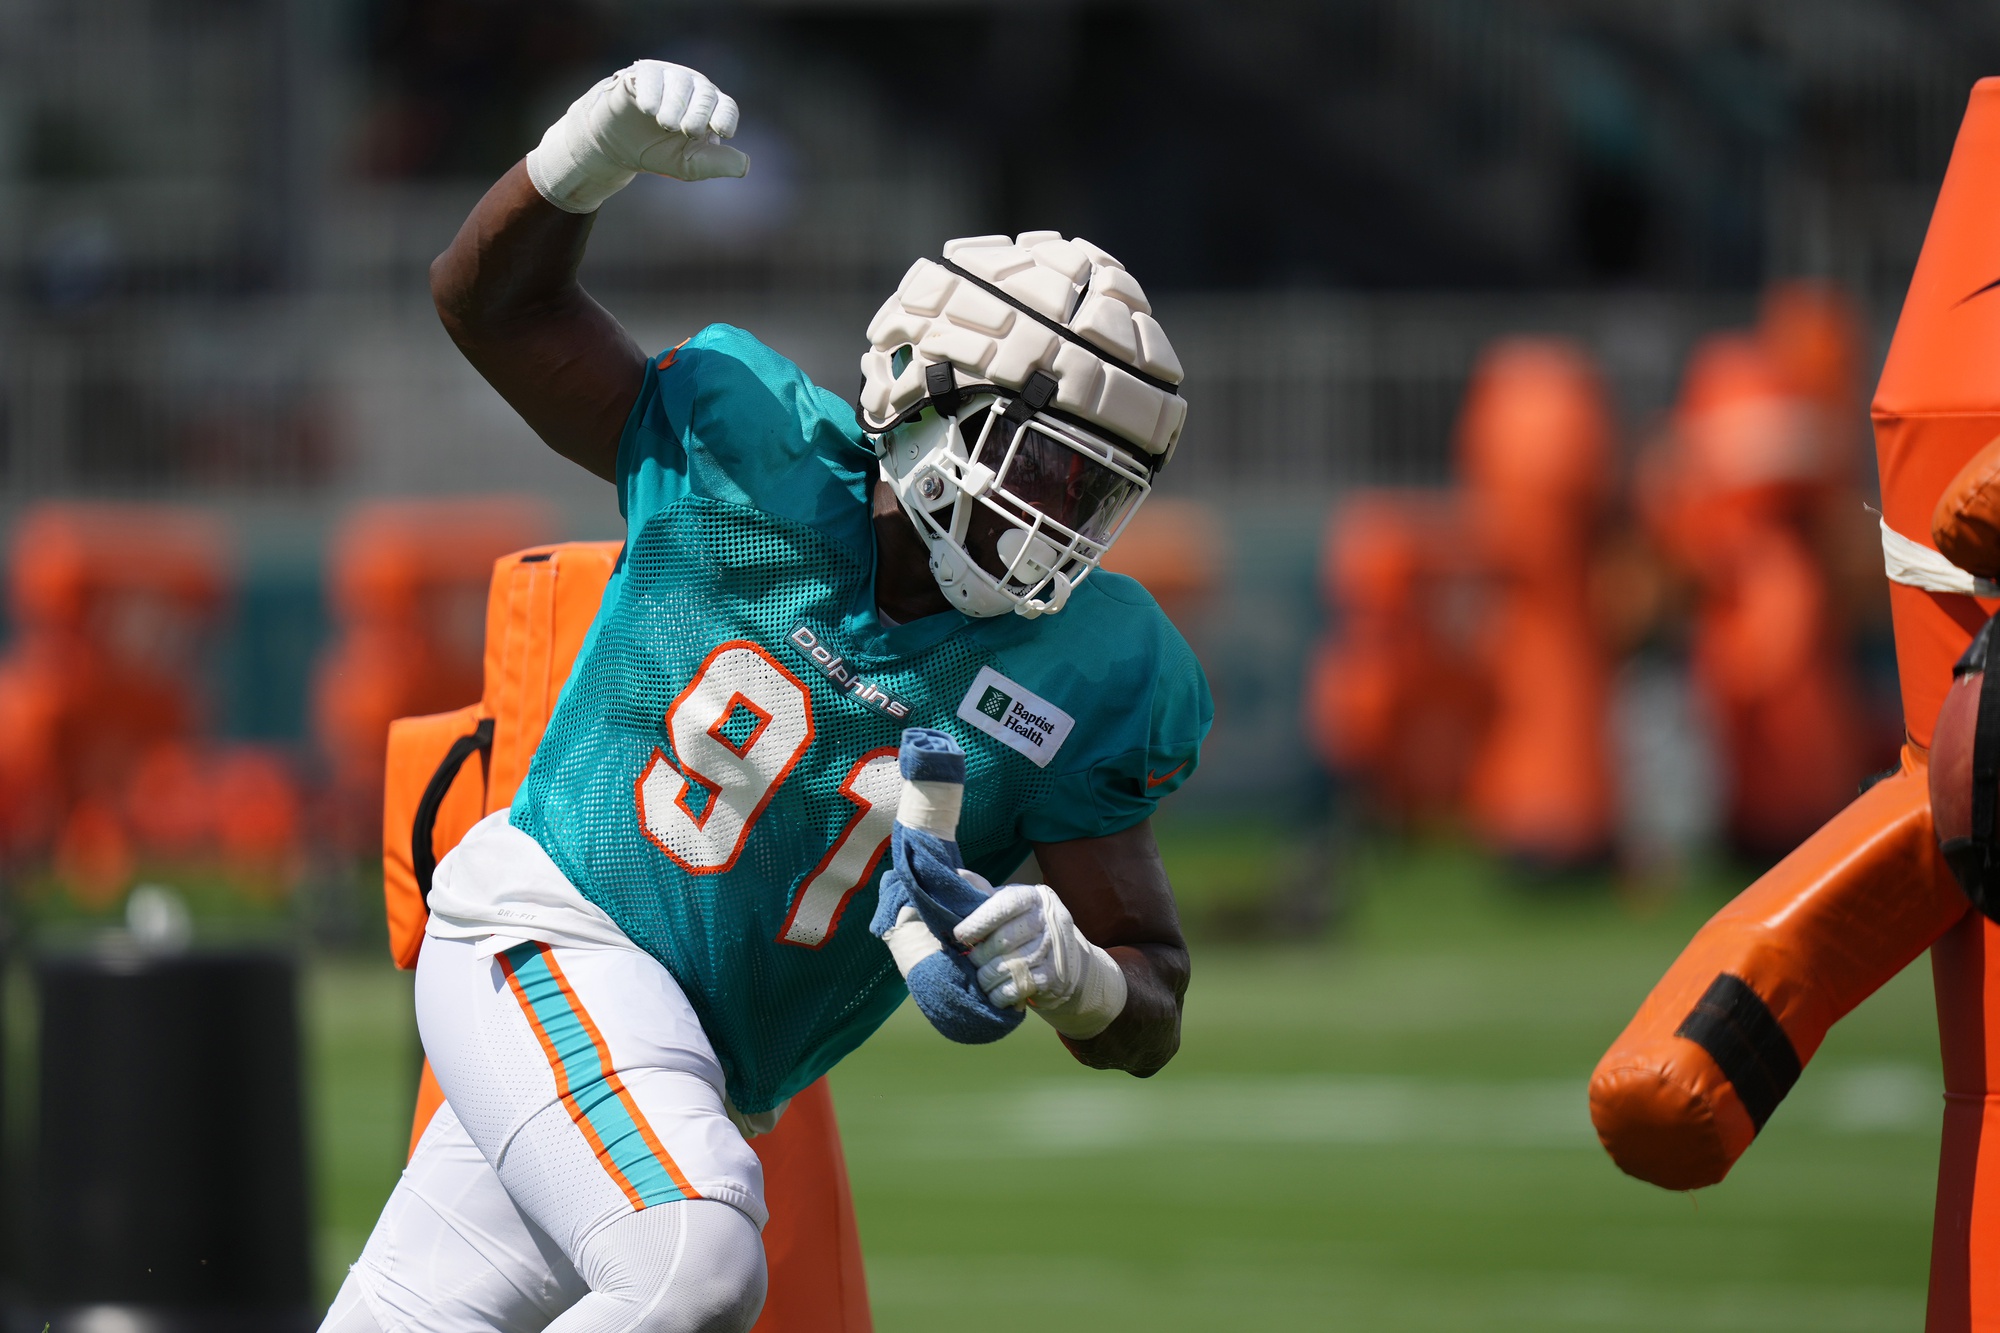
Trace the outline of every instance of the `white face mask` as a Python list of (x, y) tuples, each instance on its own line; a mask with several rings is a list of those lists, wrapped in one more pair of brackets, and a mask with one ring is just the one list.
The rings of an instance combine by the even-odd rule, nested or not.
[(951, 417), (931, 410), (877, 439), (885, 471), (930, 552), (930, 568), (948, 599), (963, 613), (982, 618), (1014, 613), (1030, 618), (1059, 611), (1075, 588), (1098, 563), (1150, 489), (1150, 471), (1130, 453), (1097, 434), (1042, 412), (1029, 413), (1017, 425), (1002, 416), (1012, 400), (982, 392)]

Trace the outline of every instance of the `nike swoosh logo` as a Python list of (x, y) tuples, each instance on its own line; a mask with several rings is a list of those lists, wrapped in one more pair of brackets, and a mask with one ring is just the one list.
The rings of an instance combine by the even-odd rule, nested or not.
[(1162, 784), (1170, 780), (1187, 766), (1187, 760), (1165, 774), (1156, 776), (1149, 771), (1146, 780), (1146, 785), (1148, 789)]

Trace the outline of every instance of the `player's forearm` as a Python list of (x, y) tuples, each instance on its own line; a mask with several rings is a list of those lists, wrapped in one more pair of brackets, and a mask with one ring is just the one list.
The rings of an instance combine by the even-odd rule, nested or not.
[(432, 294), (445, 328), (467, 358), (553, 449), (608, 480), (614, 476), (617, 444), (641, 383), (646, 357), (614, 318), (585, 293), (576, 277), (595, 214), (570, 214), (541, 197), (519, 162), (487, 192), (431, 268)]
[(1104, 1031), (1087, 1040), (1062, 1039), (1079, 1061), (1094, 1068), (1119, 1069), (1146, 1078), (1164, 1066), (1179, 1049), (1182, 1008), (1191, 965), (1186, 948), (1168, 944), (1117, 945), (1107, 950), (1125, 975), (1127, 986), (1126, 1006)]
[(1092, 1067), (1122, 1069), (1144, 1078), (1164, 1066), (1178, 1050), (1181, 1008), (1190, 966), (1170, 884), (1148, 820), (1109, 836), (1033, 845), (1037, 863), (1088, 943), (1107, 954), (1123, 978), (1124, 1000), (1107, 1026), (1088, 1037), (1062, 1037), (1077, 1058)]

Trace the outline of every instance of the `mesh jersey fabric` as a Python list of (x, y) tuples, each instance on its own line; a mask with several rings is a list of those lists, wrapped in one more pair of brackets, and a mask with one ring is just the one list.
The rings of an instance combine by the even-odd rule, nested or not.
[[(687, 994), (724, 1068), (730, 1100), (746, 1114), (767, 1110), (811, 1084), (885, 1020), (907, 993), (886, 947), (866, 931), (886, 855), (871, 865), (824, 938), (807, 946), (783, 940), (795, 899), (859, 816), (843, 786), (871, 756), (892, 761), (904, 726), (949, 731), (966, 750), (969, 780), (959, 842), (968, 865), (995, 880), (1017, 868), (1034, 842), (1107, 835), (1136, 824), (1193, 772), (1213, 712), (1206, 681), (1187, 645), (1139, 584), (1101, 571), (1090, 576), (1059, 616), (973, 620), (951, 611), (888, 628), (875, 617), (869, 493), (876, 465), (845, 404), (742, 330), (714, 324), (654, 362), (620, 442), (618, 477), (628, 542), (511, 811), (512, 823), (538, 841), (573, 884), (671, 972)], [(809, 742), (749, 818), (728, 864), (688, 869), (649, 833), (640, 811), (646, 776), (666, 764), (691, 820), (705, 818), (719, 798), (678, 752), (668, 716), (720, 649), (746, 647), (809, 695)], [(958, 717), (985, 667), (1069, 714), (1074, 724), (1040, 764)], [(892, 717), (835, 685), (793, 637), (800, 628), (908, 714)], [(748, 752), (767, 724), (730, 704), (707, 735)]]

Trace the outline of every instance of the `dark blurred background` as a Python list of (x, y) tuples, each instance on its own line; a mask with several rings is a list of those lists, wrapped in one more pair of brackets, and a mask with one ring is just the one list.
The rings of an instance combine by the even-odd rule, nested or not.
[[(1483, 311), (1551, 299), (1581, 326), (1650, 329), (1610, 340), (1634, 412), (1657, 406), (1675, 364), (1671, 333), (1782, 275), (1829, 276), (1888, 313), (1909, 270), (1968, 86), (2000, 43), (2000, 23), (1986, 7), (1940, 3), (1463, 3), (1178, 4), (762, 3), (714, 7), (498, 0), (69, 0), (5, 5), (6, 494), (15, 501), (53, 492), (227, 493), (258, 504), (458, 481), (491, 458), (454, 404), (417, 416), (439, 347), (424, 310), (423, 271), (474, 196), (598, 75), (643, 54), (697, 64), (741, 100), (750, 178), (695, 192), (647, 181), (603, 216), (590, 265), (597, 289), (635, 313), (783, 301), (801, 325), (873, 303), (914, 256), (957, 234), (1052, 225), (1099, 240), (1174, 304), (1203, 407), (1188, 471), (1240, 489), (1284, 477), (1306, 460), (1315, 478), (1422, 476), (1443, 454), (1392, 410), (1349, 420), (1360, 404), (1404, 403), (1417, 420), (1431, 380), (1441, 416)], [(1340, 403), (1324, 420), (1270, 420), (1238, 396)], [(1274, 346), (1203, 355), (1236, 322), (1255, 323)], [(852, 337), (814, 358), (844, 378)], [(397, 397), (375, 365), (402, 366)], [(1300, 357), (1309, 338), (1335, 355)]]

